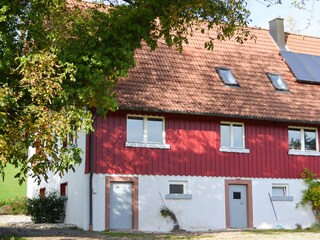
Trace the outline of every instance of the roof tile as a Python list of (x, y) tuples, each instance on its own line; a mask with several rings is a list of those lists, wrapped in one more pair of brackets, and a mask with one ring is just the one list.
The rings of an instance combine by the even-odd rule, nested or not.
[[(314, 122), (320, 122), (320, 85), (301, 83), (297, 82), (279, 53), (278, 49), (267, 30), (259, 29), (251, 29), (252, 33), (257, 36), (256, 41), (250, 40), (241, 45), (234, 40), (215, 42), (214, 51), (204, 50), (204, 43), (208, 37), (199, 32), (189, 39), (189, 44), (185, 46), (183, 52), (179, 53), (175, 49), (167, 47), (164, 43), (159, 43), (159, 47), (154, 51), (150, 51), (146, 46), (136, 51), (136, 67), (131, 70), (127, 78), (119, 81), (116, 89), (120, 108), (130, 109), (199, 114), (220, 115), (249, 118), (270, 119), (285, 121)], [(320, 55), (320, 39), (307, 37), (303, 40), (297, 35), (286, 34), (287, 43), (290, 49), (304, 53), (311, 53)], [(214, 68), (220, 66), (229, 67), (237, 79), (240, 87), (225, 86)], [(281, 75), (289, 88), (289, 92), (282, 92), (276, 91), (267, 76), (267, 72), (277, 73)], [(309, 42), (306, 46), (304, 41)]]

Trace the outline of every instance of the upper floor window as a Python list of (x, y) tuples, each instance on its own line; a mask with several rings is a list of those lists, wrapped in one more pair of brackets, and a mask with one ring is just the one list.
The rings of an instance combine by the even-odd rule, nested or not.
[(126, 146), (135, 147), (141, 147), (164, 148), (169, 148), (170, 146), (165, 143), (165, 131), (164, 118), (162, 117), (137, 116), (132, 115), (127, 117), (127, 139)]
[(276, 90), (287, 91), (288, 91), (287, 85), (286, 84), (284, 80), (279, 74), (267, 73), (268, 76), (273, 85)]
[(221, 137), (220, 135), (221, 144), (220, 151), (236, 152), (249, 153), (249, 149), (245, 149), (245, 146), (244, 125), (241, 123), (226, 123), (222, 122), (220, 127), (220, 131)]
[(317, 129), (309, 128), (305, 128), (289, 127), (288, 132), (288, 134), (289, 154), (313, 155), (319, 155), (318, 138), (318, 134)]
[(217, 67), (216, 69), (220, 77), (224, 83), (224, 84), (229, 85), (239, 86), (239, 85), (236, 78), (235, 77), (230, 69), (221, 67)]

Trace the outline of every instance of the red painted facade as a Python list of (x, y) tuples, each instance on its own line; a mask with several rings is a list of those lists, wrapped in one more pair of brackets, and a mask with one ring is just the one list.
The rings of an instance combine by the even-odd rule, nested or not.
[[(318, 174), (320, 167), (320, 157), (312, 156), (300, 156), (288, 155), (288, 126), (299, 126), (300, 124), (285, 123), (268, 121), (236, 119), (218, 117), (177, 114), (144, 113), (140, 111), (140, 115), (153, 115), (165, 117), (166, 143), (170, 145), (170, 149), (160, 149), (125, 147), (126, 139), (126, 122), (127, 114), (139, 114), (139, 112), (116, 111), (118, 112), (109, 114), (104, 118), (97, 118), (95, 125), (96, 129), (94, 147), (94, 173), (124, 174), (163, 175), (210, 176), (245, 177), (288, 178), (299, 178), (303, 169), (307, 168)], [(245, 146), (251, 153), (236, 153), (220, 152), (220, 121), (240, 122), (244, 123), (245, 133)], [(311, 127), (320, 127), (306, 124), (300, 126)], [(89, 161), (87, 161), (87, 172), (89, 169)], [(86, 158), (89, 159), (89, 153)]]

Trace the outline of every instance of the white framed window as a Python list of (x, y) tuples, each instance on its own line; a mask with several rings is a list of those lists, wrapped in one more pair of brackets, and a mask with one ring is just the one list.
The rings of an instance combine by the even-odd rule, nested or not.
[(249, 149), (245, 149), (245, 143), (244, 124), (242, 123), (222, 122), (221, 121), (220, 128), (220, 151), (232, 152), (249, 153)]
[(319, 150), (318, 139), (318, 130), (315, 128), (292, 127), (289, 127), (288, 130), (288, 138), (289, 154), (296, 155), (311, 155), (320, 156)]
[(272, 184), (272, 198), (271, 196), (272, 201), (293, 201), (293, 196), (289, 196), (289, 189), (288, 184), (276, 183), (274, 184)]
[(236, 78), (235, 77), (232, 72), (231, 69), (224, 67), (217, 67), (215, 68), (223, 82), (227, 85), (239, 86), (239, 85)]
[(165, 144), (165, 121), (163, 117), (146, 116), (136, 115), (127, 115), (127, 138), (126, 147), (138, 147), (161, 148), (168, 149), (171, 147), (167, 144)]
[(181, 180), (169, 180), (168, 185), (168, 194), (165, 195), (165, 198), (168, 199), (192, 199), (192, 195), (187, 193), (187, 181)]

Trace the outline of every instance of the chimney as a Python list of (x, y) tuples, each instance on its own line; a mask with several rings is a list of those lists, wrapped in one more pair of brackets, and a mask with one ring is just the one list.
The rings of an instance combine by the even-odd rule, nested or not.
[(283, 24), (284, 19), (282, 18), (276, 18), (270, 21), (269, 22), (269, 32), (272, 37), (277, 45), (281, 51), (287, 51), (285, 41), (284, 26), (284, 22)]

